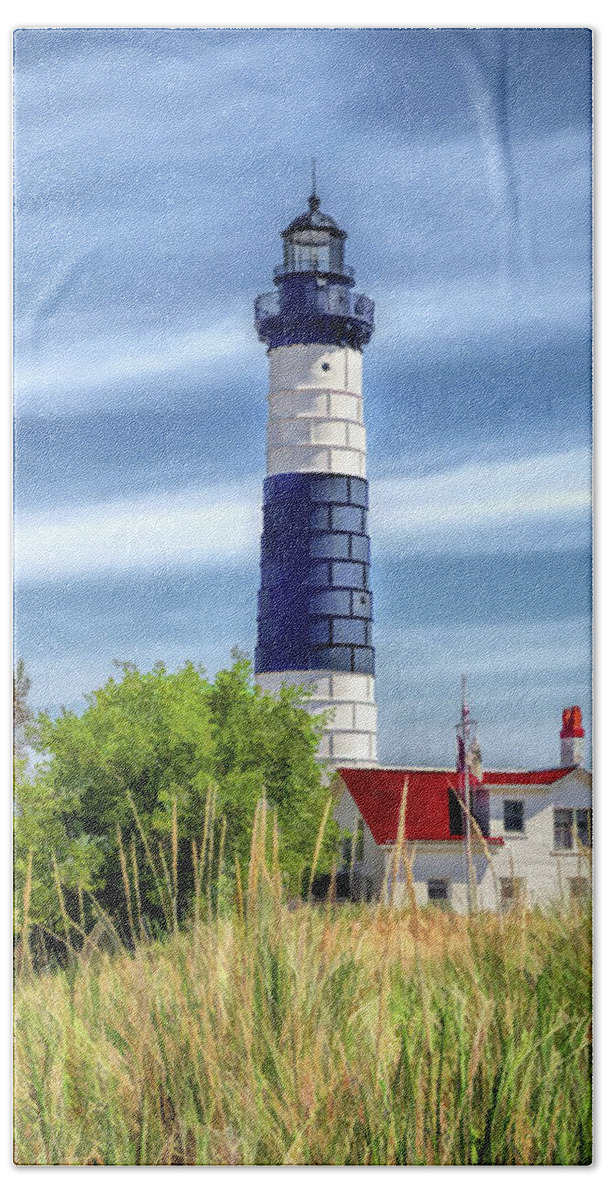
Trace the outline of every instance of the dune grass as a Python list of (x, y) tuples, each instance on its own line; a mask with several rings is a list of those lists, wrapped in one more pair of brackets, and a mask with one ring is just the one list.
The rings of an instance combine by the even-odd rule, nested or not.
[(111, 954), (74, 952), (66, 968), (35, 973), (24, 961), (17, 981), (15, 1007), (15, 1159), (24, 1164), (582, 1164), (591, 1160), (591, 967), (589, 915), (581, 910), (549, 914), (520, 908), (505, 916), (483, 913), (462, 917), (434, 909), (403, 911), (380, 905), (288, 905), (282, 896), (277, 862), (268, 867), (257, 856), (230, 912), (207, 910), (188, 929)]

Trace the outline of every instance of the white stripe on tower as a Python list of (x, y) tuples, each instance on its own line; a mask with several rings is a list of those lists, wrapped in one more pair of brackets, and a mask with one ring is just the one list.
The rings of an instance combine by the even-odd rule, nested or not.
[(263, 690), (277, 694), (282, 685), (305, 686), (314, 692), (314, 699), (306, 703), (306, 709), (313, 714), (329, 712), (333, 715), (327, 732), (320, 742), (318, 756), (332, 765), (372, 762), (377, 762), (376, 732), (377, 728), (377, 711), (375, 699), (374, 676), (342, 672), (325, 672), (321, 670), (310, 670), (275, 673), (258, 673), (256, 679)]
[(300, 471), (366, 476), (366, 435), (363, 417), (362, 376), (362, 352), (351, 348), (313, 344), (281, 346), (269, 351), (270, 383), (268, 401), (267, 450), (267, 475)]

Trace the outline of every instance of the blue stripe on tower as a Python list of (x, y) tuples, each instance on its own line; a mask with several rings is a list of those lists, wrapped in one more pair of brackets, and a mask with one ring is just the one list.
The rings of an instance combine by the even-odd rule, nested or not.
[(256, 326), (260, 337), (271, 348), (295, 344), (318, 344), (346, 346), (360, 350), (370, 339), (374, 326), (374, 303), (364, 295), (351, 293), (352, 277), (339, 274), (321, 279), (313, 272), (277, 274), (278, 291), (258, 297), (256, 301)]
[(290, 473), (268, 477), (264, 483), (264, 513), (255, 669), (257, 673), (315, 669), (374, 674), (374, 652), (372, 644), (372, 596), (369, 577), (370, 565), (369, 538), (367, 534), (368, 484), (360, 477), (330, 474)]

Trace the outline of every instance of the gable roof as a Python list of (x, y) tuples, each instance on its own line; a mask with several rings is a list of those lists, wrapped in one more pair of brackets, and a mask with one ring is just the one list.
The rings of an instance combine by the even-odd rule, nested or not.
[[(398, 834), (398, 823), (405, 779), (408, 778), (405, 837), (410, 840), (459, 842), (463, 836), (450, 834), (448, 788), (458, 790), (459, 779), (457, 771), (393, 768), (342, 768), (338, 772), (371, 832), (376, 844), (383, 845), (395, 842)], [(484, 772), (482, 787), (504, 784), (550, 785), (577, 768), (569, 767), (535, 771), (506, 771)], [(502, 844), (501, 838), (486, 838), (488, 844)]]
[(405, 777), (409, 778), (406, 811), (406, 838), (412, 840), (461, 840), (450, 837), (449, 822), (448, 787), (457, 788), (458, 779), (456, 772), (417, 770), (365, 768), (342, 768), (339, 773), (378, 845), (396, 841)]

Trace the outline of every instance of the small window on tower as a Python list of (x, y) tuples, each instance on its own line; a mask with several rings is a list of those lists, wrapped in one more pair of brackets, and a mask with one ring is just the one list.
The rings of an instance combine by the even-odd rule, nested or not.
[(322, 363), (322, 367), (323, 371), (329, 371), (330, 369), (330, 363), (326, 361)]

